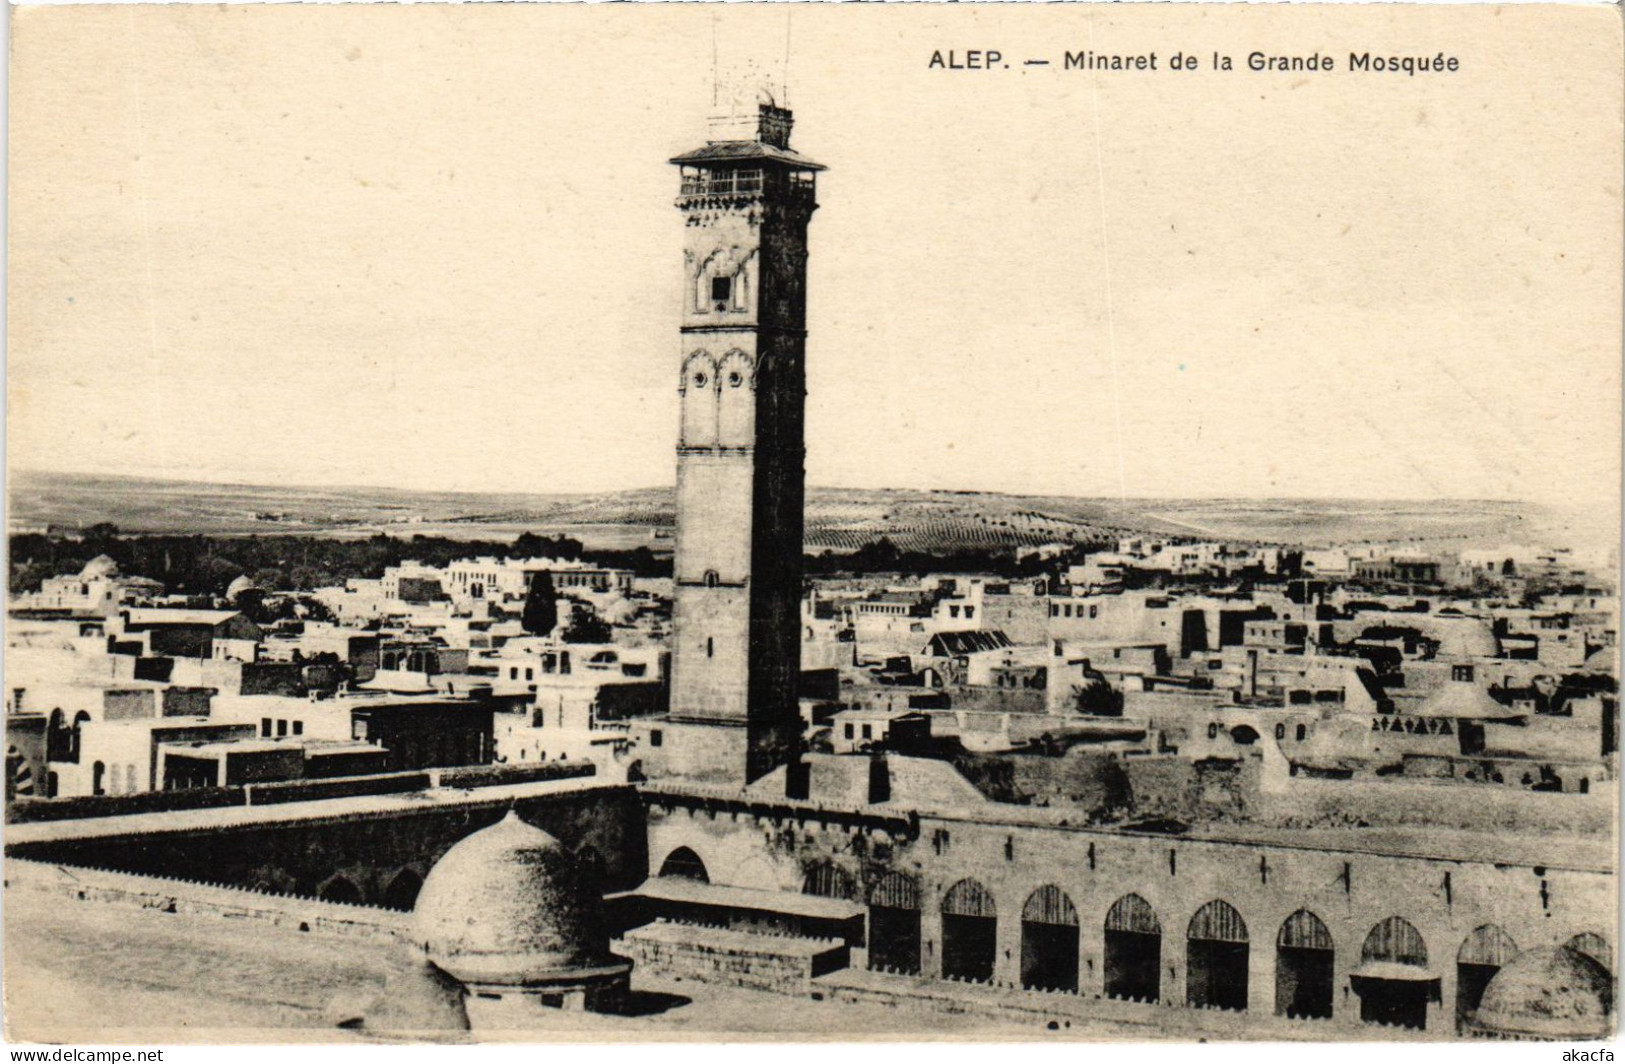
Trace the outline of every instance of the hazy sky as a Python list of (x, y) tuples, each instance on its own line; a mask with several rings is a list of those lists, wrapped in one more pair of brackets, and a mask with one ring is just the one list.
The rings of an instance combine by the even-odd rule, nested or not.
[[(1396, 9), (956, 7), (459, 6), (13, 8), (9, 463), (16, 468), (435, 489), (577, 491), (670, 483), (674, 469), (681, 224), (668, 157), (703, 141), (714, 53), (751, 56), (782, 78), (787, 28), (795, 146), (824, 163), (810, 259), (808, 477), (816, 485), (964, 488), (1066, 494), (1523, 498), (1614, 506), (1619, 484), (1621, 208), (1620, 23), (1616, 10), (1544, 7)], [(1169, 54), (1254, 51), (1333, 55), (1333, 74), (1169, 73)], [(1457, 55), (1460, 73), (1422, 77), (1344, 73), (1349, 50)], [(1063, 71), (1064, 51), (1159, 54), (1157, 74)], [(927, 69), (933, 49), (1000, 48), (1012, 69), (949, 73)]]

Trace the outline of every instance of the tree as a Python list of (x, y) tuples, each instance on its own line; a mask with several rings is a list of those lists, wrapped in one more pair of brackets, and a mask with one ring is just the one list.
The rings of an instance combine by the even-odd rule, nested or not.
[(611, 627), (589, 608), (577, 608), (573, 613), (571, 622), (563, 634), (564, 641), (571, 643), (607, 643), (612, 640), (613, 634)]
[(533, 635), (544, 636), (552, 632), (558, 622), (557, 594), (549, 572), (533, 573), (521, 616), (522, 629)]

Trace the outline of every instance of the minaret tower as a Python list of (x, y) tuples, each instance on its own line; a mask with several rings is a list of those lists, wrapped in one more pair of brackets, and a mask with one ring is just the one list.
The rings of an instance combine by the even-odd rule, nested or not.
[(685, 218), (678, 389), (681, 416), (678, 445), (673, 668), (670, 713), (662, 752), (649, 750), (661, 772), (748, 784), (792, 758), (798, 741), (799, 607), (802, 586), (807, 227), (815, 205), (814, 174), (823, 167), (789, 149), (792, 115), (764, 94), (713, 119), (707, 145), (670, 160), (682, 170), (678, 206)]

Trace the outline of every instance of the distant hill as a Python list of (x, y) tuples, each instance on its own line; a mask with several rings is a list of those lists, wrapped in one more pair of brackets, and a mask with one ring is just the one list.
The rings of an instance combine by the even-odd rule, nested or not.
[[(806, 541), (809, 551), (849, 551), (885, 536), (902, 549), (932, 551), (1110, 540), (1136, 534), (1302, 545), (1400, 541), (1444, 547), (1551, 541), (1570, 525), (1547, 511), (1517, 503), (1454, 501), (1386, 502), (1307, 500), (1129, 500), (1023, 496), (975, 492), (814, 488), (808, 490)], [(502, 494), (228, 484), (122, 477), (16, 472), (11, 476), (9, 516), (11, 531), (69, 530), (109, 521), (125, 531), (217, 534), (430, 535), (491, 539), (526, 531), (572, 535), (596, 547), (670, 546), (674, 519), (673, 490), (657, 488), (584, 495)]]

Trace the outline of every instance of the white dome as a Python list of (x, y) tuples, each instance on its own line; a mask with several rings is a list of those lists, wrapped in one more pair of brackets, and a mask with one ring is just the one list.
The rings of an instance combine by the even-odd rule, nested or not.
[(511, 810), (503, 820), (456, 843), (432, 868), (417, 899), (413, 919), (417, 940), (435, 965), (465, 983), (519, 986), (550, 981), (575, 971), (609, 964), (606, 936), (597, 921), (601, 898), (579, 861), (555, 837), (526, 823)]

